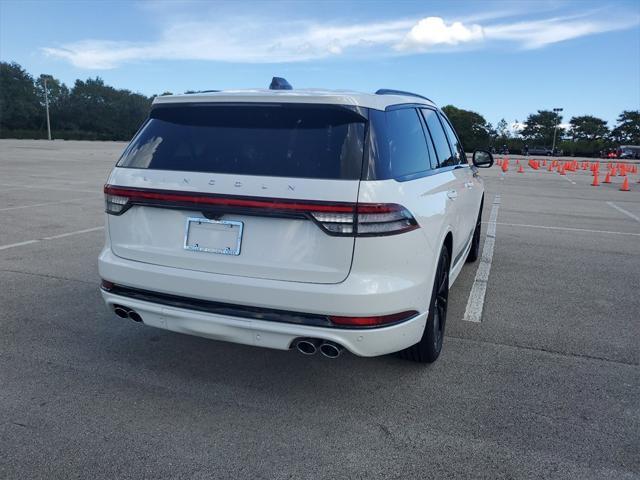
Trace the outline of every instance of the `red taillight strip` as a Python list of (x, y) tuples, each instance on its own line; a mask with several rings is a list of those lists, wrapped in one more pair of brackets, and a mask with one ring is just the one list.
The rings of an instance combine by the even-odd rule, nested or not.
[[(134, 203), (138, 201), (159, 201), (171, 203), (184, 203), (200, 205), (283, 210), (301, 212), (311, 212), (309, 211), (336, 213), (354, 213), (356, 204), (340, 202), (313, 202), (288, 199), (262, 198), (256, 198), (225, 196), (195, 192), (194, 193), (126, 188), (105, 185), (104, 190), (105, 194), (127, 197), (130, 203)], [(370, 206), (375, 207), (376, 203)], [(377, 212), (382, 210), (372, 210)]]
[(346, 316), (329, 316), (329, 320), (335, 325), (348, 326), (377, 326), (394, 323), (406, 320), (413, 317), (419, 313), (416, 311), (407, 311), (399, 313), (381, 316), (356, 317)]
[[(254, 197), (245, 197), (207, 193), (149, 189), (115, 186), (107, 184), (104, 188), (106, 203), (106, 212), (113, 215), (122, 215), (132, 205), (146, 205), (155, 207), (178, 208), (200, 208), (204, 212), (208, 210), (272, 216), (300, 217), (312, 220), (329, 235), (362, 236), (382, 236), (399, 234), (418, 228), (415, 218), (400, 204), (340, 202)], [(392, 214), (397, 212), (402, 215), (388, 218), (373, 218), (365, 216)], [(330, 218), (322, 218), (320, 214), (343, 215), (337, 220)], [(344, 225), (349, 227), (335, 228), (336, 224)], [(389, 224), (395, 228), (389, 229)], [(374, 225), (381, 225), (378, 229)], [(404, 226), (398, 224), (404, 222)]]

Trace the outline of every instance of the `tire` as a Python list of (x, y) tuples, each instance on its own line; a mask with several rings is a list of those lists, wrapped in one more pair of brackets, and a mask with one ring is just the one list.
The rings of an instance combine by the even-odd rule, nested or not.
[(470, 250), (466, 259), (467, 263), (475, 262), (479, 258), (480, 254), (481, 223), (482, 213), (482, 203), (481, 205), (477, 220), (475, 229), (473, 234), (472, 243)]
[(443, 246), (437, 266), (426, 325), (421, 340), (416, 344), (398, 353), (402, 358), (421, 363), (432, 363), (439, 357), (442, 347), (445, 327), (448, 302), (450, 257), (450, 253), (447, 247)]

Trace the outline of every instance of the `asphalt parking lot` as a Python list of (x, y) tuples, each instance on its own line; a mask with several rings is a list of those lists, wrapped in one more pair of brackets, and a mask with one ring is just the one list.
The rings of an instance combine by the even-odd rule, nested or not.
[(103, 184), (124, 143), (0, 140), (0, 479), (43, 478), (265, 478), (535, 478), (640, 479), (640, 175), (630, 175), (631, 192), (620, 192), (621, 176), (611, 183), (592, 188), (589, 171), (568, 172), (566, 176), (540, 169), (517, 173), (513, 167), (504, 175), (498, 167), (483, 171), (486, 182), (484, 221), (495, 220), (495, 244), (479, 323), (464, 320), (479, 264), (466, 265), (452, 289), (444, 351), (438, 362), (429, 366), (412, 364), (393, 356), (365, 359), (346, 354), (336, 360), (228, 344), (157, 330), (119, 319), (105, 308), (98, 291), (97, 257), (103, 243)]

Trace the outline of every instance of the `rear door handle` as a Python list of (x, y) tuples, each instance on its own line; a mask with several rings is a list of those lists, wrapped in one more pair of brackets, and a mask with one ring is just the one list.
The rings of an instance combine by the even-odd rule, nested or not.
[(458, 195), (456, 190), (451, 190), (447, 192), (447, 196), (450, 200), (454, 200), (456, 199)]

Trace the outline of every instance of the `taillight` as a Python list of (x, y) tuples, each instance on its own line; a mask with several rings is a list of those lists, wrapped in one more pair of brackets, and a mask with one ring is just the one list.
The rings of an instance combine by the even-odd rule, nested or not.
[(119, 215), (135, 204), (159, 207), (181, 207), (203, 211), (213, 210), (217, 212), (242, 213), (303, 218), (311, 219), (328, 234), (338, 236), (372, 236), (393, 235), (409, 231), (419, 227), (413, 215), (403, 206), (396, 204), (386, 204), (312, 201), (255, 197), (241, 197), (189, 192), (141, 189), (105, 185), (104, 190), (105, 196), (106, 214)]
[(418, 224), (412, 214), (403, 206), (396, 204), (358, 204), (357, 209), (357, 230), (358, 236), (365, 236), (388, 235), (402, 233), (418, 228)]
[(406, 311), (394, 314), (379, 316), (356, 317), (348, 316), (329, 316), (329, 320), (335, 325), (360, 327), (373, 326), (378, 326), (395, 323), (409, 319), (417, 315), (418, 311)]
[(358, 236), (376, 236), (397, 234), (418, 228), (416, 220), (406, 208), (397, 204), (361, 204), (356, 205), (355, 213), (334, 213), (309, 211), (311, 215), (317, 223), (329, 233), (335, 235), (347, 235), (351, 237), (354, 233)]
[(105, 187), (105, 209), (106, 213), (111, 214), (117, 215), (123, 212), (129, 201), (129, 197), (122, 195), (118, 195), (111, 193), (109, 193), (107, 187)]

